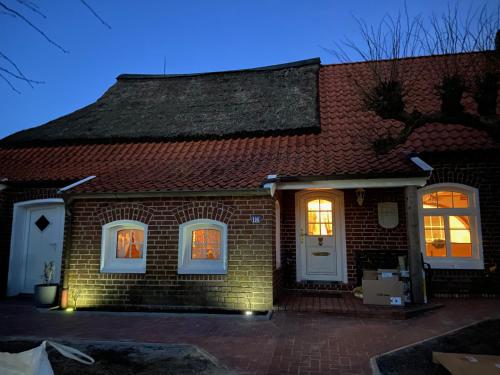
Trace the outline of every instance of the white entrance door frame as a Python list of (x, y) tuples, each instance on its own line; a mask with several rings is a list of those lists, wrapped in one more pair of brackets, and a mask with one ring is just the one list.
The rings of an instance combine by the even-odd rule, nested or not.
[[(345, 228), (344, 195), (343, 191), (331, 189), (315, 189), (313, 190), (304, 190), (298, 191), (295, 195), (295, 211), (296, 233), (296, 278), (297, 282), (309, 280), (336, 281), (347, 283), (347, 260), (346, 251)], [(306, 233), (306, 206), (305, 202), (311, 199), (322, 197), (329, 199), (334, 202), (334, 220), (335, 226), (334, 228), (335, 244), (338, 256), (337, 263), (337, 275), (306, 275), (306, 259), (305, 242), (301, 233)]]
[[(30, 227), (30, 210), (34, 208), (42, 208), (61, 207), (62, 220), (58, 238), (56, 251), (62, 256), (62, 250), (64, 234), (64, 220), (65, 210), (63, 198), (50, 198), (48, 199), (33, 200), (20, 202), (14, 204), (10, 252), (8, 280), (7, 295), (12, 296), (19, 294), (23, 292), (26, 273), (28, 250), (28, 239)], [(54, 278), (54, 282), (59, 282), (61, 271), (61, 258), (60, 256), (56, 265), (56, 273)], [(41, 275), (44, 269), (40, 269)]]

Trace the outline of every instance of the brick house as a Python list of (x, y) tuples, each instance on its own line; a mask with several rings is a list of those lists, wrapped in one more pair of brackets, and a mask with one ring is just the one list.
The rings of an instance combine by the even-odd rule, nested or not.
[[(371, 265), (396, 267), (398, 254), (408, 256), (413, 283), (414, 301), (422, 302), (421, 277), (422, 259), (432, 267), (432, 286), (435, 293), (481, 293), (492, 287), (494, 266), (500, 262), (500, 198), (500, 155), (495, 137), (482, 128), (431, 121), (415, 129), (406, 139), (382, 152), (374, 147), (376, 141), (402, 130), (403, 123), (368, 110), (361, 91), (373, 82), (373, 67), (379, 64), (386, 70), (394, 61), (322, 65), (318, 59), (241, 71), (183, 75), (123, 75), (97, 102), (46, 124), (10, 135), (0, 142), (0, 231), (1, 289), (7, 295), (32, 292), (46, 260), (56, 261), (56, 280), (70, 290), (81, 290), (80, 306), (130, 305), (179, 306), (267, 310), (286, 289), (350, 290), (358, 284), (361, 270)], [(471, 69), (482, 59), (482, 53), (400, 59), (397, 68), (412, 84), (405, 96), (405, 110), (434, 113), (441, 108), (435, 85), (440, 77), (436, 66), (453, 61), (465, 77), (472, 77)], [(474, 117), (478, 108), (470, 94), (460, 98), (467, 114)], [(495, 101), (493, 118), (498, 122), (499, 104)]]

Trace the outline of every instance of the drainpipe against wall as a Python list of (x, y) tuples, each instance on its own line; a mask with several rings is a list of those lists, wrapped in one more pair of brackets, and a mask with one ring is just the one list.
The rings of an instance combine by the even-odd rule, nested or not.
[[(66, 309), (69, 296), (69, 284), (70, 262), (70, 257), (72, 245), (72, 209), (73, 197), (66, 194), (63, 198), (65, 206), (65, 220), (63, 246), (63, 271), (62, 269), (63, 284), (60, 298), (60, 307)], [(66, 193), (71, 189), (95, 178), (96, 176), (92, 175), (75, 182), (58, 190), (58, 194)]]
[(69, 196), (64, 196), (63, 198), (65, 206), (65, 230), (63, 242), (63, 259), (64, 259), (62, 272), (63, 280), (61, 295), (60, 307), (64, 310), (67, 306), (67, 302), (69, 297), (69, 283), (70, 261), (70, 257), (72, 245), (72, 218), (73, 198)]

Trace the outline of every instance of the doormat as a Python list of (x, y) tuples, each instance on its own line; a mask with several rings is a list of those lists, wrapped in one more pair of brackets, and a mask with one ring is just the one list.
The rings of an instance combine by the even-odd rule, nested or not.
[(294, 291), (293, 294), (296, 294), (303, 297), (310, 297), (329, 298), (342, 298), (343, 294), (339, 292), (322, 291), (312, 290), (303, 290), (299, 291)]

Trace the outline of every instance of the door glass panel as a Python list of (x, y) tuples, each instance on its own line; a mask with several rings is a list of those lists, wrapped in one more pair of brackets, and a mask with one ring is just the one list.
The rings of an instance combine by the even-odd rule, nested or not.
[(318, 213), (317, 211), (309, 211), (308, 214), (308, 222), (310, 223), (314, 223), (319, 222)]
[(192, 231), (192, 237), (191, 258), (195, 260), (219, 260), (221, 256), (221, 232), (216, 229), (200, 229)]
[(117, 231), (117, 237), (116, 258), (143, 258), (142, 249), (143, 251), (144, 232), (143, 230), (133, 229), (126, 229)]
[(429, 257), (446, 257), (446, 246), (444, 222), (444, 216), (424, 216), (424, 229), (425, 237), (426, 255)]
[(470, 218), (467, 216), (450, 216), (449, 219), (450, 234), (451, 250), (451, 255), (454, 257), (472, 257), (472, 245), (470, 231)]
[(308, 202), (307, 205), (307, 221), (308, 219), (307, 234), (310, 235), (324, 235), (331, 236), (333, 233), (333, 221), (332, 202), (328, 200), (322, 199), (316, 199)]

